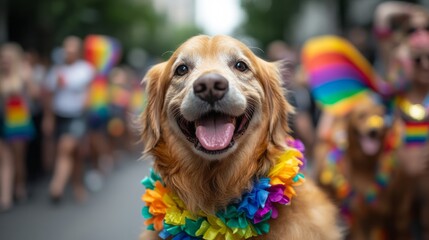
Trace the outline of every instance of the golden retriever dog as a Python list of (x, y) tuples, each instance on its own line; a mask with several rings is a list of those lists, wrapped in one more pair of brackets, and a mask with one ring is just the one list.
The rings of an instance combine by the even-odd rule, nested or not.
[[(377, 178), (381, 170), (382, 161), (389, 161), (392, 159), (386, 159), (386, 154), (391, 154), (390, 151), (386, 153), (386, 144), (387, 127), (384, 121), (384, 117), (385, 111), (383, 106), (374, 102), (369, 102), (371, 103), (358, 105), (348, 116), (347, 133), (348, 145), (344, 161), (344, 171), (352, 190), (354, 191), (356, 200), (351, 207), (351, 212), (354, 223), (351, 228), (352, 239), (374, 239), (374, 234), (381, 234), (381, 231), (387, 233), (390, 217), (390, 202), (392, 189), (388, 186), (384, 189), (380, 188)], [(371, 193), (374, 187), (378, 188), (376, 193)], [(372, 194), (376, 194), (376, 196), (369, 196)], [(367, 198), (377, 198), (373, 200)]]
[[(142, 117), (142, 138), (145, 145), (144, 154), (149, 155), (154, 159), (154, 168), (161, 175), (166, 186), (181, 198), (188, 209), (193, 212), (215, 213), (216, 210), (223, 209), (231, 202), (240, 198), (244, 192), (250, 189), (255, 179), (264, 176), (273, 165), (276, 157), (288, 147), (284, 141), (288, 136), (288, 114), (293, 110), (285, 99), (281, 85), (279, 64), (266, 62), (255, 55), (242, 42), (227, 36), (197, 36), (188, 40), (176, 50), (168, 60), (153, 67), (145, 77), (148, 102)], [(251, 239), (277, 240), (284, 239), (340, 239), (341, 232), (336, 223), (336, 208), (318, 188), (309, 180), (302, 185), (296, 188), (297, 194), (290, 205), (280, 205), (278, 218), (271, 221), (270, 233)], [(141, 239), (159, 239), (157, 232), (146, 231), (141, 234)]]
[[(343, 209), (347, 219), (352, 221), (349, 231), (350, 239), (378, 239), (379, 234), (387, 234), (390, 228), (391, 214), (391, 203), (394, 183), (390, 182), (385, 186), (380, 185), (380, 177), (386, 177), (382, 174), (392, 175), (393, 168), (392, 155), (394, 148), (388, 136), (393, 134), (384, 120), (385, 108), (374, 100), (370, 99), (356, 106), (347, 116), (337, 119), (333, 128), (336, 132), (333, 138), (338, 137), (331, 143), (320, 143), (318, 147), (318, 162), (316, 172), (321, 186)], [(332, 169), (333, 160), (336, 160), (335, 173)]]

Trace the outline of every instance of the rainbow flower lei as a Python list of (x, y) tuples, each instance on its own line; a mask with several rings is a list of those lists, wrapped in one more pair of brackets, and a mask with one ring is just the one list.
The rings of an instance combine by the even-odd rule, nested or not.
[(267, 176), (255, 180), (253, 187), (250, 191), (243, 194), (240, 202), (230, 204), (224, 210), (220, 210), (214, 215), (208, 215), (202, 212), (194, 213), (187, 210), (185, 205), (181, 199), (167, 188), (158, 174), (152, 169), (149, 177), (144, 178), (141, 182), (146, 188), (146, 192), (142, 196), (142, 201), (146, 203), (142, 210), (143, 217), (147, 219), (145, 222), (148, 230), (153, 230), (160, 231), (159, 235), (162, 239), (185, 240), (203, 239), (208, 240), (217, 240), (221, 239), (230, 240), (248, 239), (248, 238), (264, 234), (269, 232), (270, 226), (267, 220), (277, 218), (278, 214), (276, 204), (287, 205), (291, 203), (292, 197), (296, 195), (294, 187), (300, 185), (304, 182), (304, 175), (299, 172), (305, 160), (301, 151), (302, 144), (297, 143), (297, 140), (287, 141), (290, 147), (279, 157), (276, 164), (269, 172)]
[(396, 160), (394, 157), (394, 150), (398, 147), (399, 143), (397, 133), (393, 131), (387, 134), (384, 144), (383, 155), (378, 161), (377, 172), (375, 178), (375, 183), (371, 184), (366, 190), (366, 192), (358, 194), (352, 187), (346, 178), (340, 165), (345, 159), (346, 151), (345, 146), (332, 145), (330, 151), (327, 156), (327, 164), (319, 177), (319, 182), (325, 186), (330, 186), (335, 190), (334, 194), (340, 205), (340, 212), (347, 224), (351, 226), (353, 222), (353, 217), (351, 209), (353, 200), (358, 199), (361, 204), (376, 206), (378, 203), (380, 192), (384, 190), (388, 185), (394, 170), (396, 167)]

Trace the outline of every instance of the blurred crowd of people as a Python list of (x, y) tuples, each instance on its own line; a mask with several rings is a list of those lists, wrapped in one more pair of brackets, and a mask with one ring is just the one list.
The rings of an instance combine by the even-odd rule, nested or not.
[(429, 22), (429, 10), (419, 5), (394, 1), (381, 3), (376, 9), (372, 29), (354, 28), (342, 36), (329, 36), (312, 38), (302, 47), (300, 60), (299, 54), (283, 42), (272, 42), (267, 51), (267, 57), (272, 60), (284, 60), (297, 64), (294, 78), (286, 77), (285, 85), (289, 91), (288, 98), (296, 108), (296, 114), (291, 120), (294, 136), (302, 140), (305, 145), (310, 167), (309, 173), (338, 205), (345, 225), (348, 239), (429, 239)]
[[(429, 239), (429, 10), (417, 5), (401, 2), (385, 2), (376, 8), (372, 33), (360, 28), (351, 29), (345, 37), (371, 64), (373, 81), (368, 88), (377, 95), (379, 99), (354, 103), (353, 107), (339, 113), (328, 111), (314, 94), (314, 88), (311, 84), (312, 75), (299, 53), (280, 40), (272, 43), (267, 50), (267, 58), (272, 61), (297, 62), (295, 78), (290, 78), (291, 72), (285, 72), (285, 85), (289, 92), (286, 97), (295, 107), (296, 113), (290, 121), (294, 136), (302, 140), (305, 145), (310, 168), (309, 172), (336, 202), (348, 226), (350, 239)], [(118, 150), (139, 151), (140, 147), (134, 147), (138, 139), (133, 121), (143, 108), (144, 95), (139, 76), (130, 67), (111, 64), (105, 69), (97, 64), (111, 62), (109, 58), (88, 61), (98, 50), (86, 50), (86, 42), (73, 35), (64, 39), (61, 62), (50, 65), (42, 63), (35, 51), (25, 51), (16, 43), (6, 43), (0, 46), (0, 211), (10, 210), (16, 202), (28, 200), (28, 176), (37, 173), (50, 177), (49, 194), (52, 203), (58, 203), (63, 198), (66, 187), (70, 183), (77, 201), (86, 201), (88, 188), (99, 189), (100, 185), (84, 183), (84, 176), (94, 179), (102, 179), (112, 171), (119, 158)], [(374, 36), (374, 48), (369, 47), (370, 35)], [(352, 76), (363, 77), (365, 70)], [(354, 145), (355, 139), (360, 139), (360, 145)], [(340, 56), (344, 61), (348, 56)], [(362, 81), (359, 86), (367, 84)]]
[[(29, 178), (49, 177), (49, 196), (53, 204), (62, 200), (66, 188), (70, 182), (76, 200), (83, 203), (87, 198), (89, 190), (96, 191), (100, 189), (103, 182), (121, 158), (121, 151), (132, 152), (138, 151), (137, 143), (138, 139), (134, 125), (137, 115), (142, 111), (144, 96), (139, 77), (132, 68), (124, 65), (116, 66), (119, 60), (120, 51), (116, 48), (114, 56), (109, 56), (109, 42), (105, 36), (88, 37), (83, 40), (74, 36), (68, 36), (63, 43), (60, 61), (49, 65), (42, 62), (36, 51), (24, 51), (22, 47), (15, 43), (5, 43), (0, 46), (0, 212), (11, 210), (17, 203), (28, 200), (30, 191), (28, 186)], [(95, 40), (102, 43), (88, 43)], [(95, 56), (95, 60), (88, 57)]]

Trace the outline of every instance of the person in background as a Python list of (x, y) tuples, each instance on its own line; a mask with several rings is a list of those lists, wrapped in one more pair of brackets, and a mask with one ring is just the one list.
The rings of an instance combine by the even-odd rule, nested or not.
[[(378, 61), (376, 67), (388, 83), (403, 87), (396, 92), (392, 112), (395, 125), (401, 130), (400, 146), (397, 150), (398, 167), (401, 171), (396, 178), (396, 191), (395, 200), (397, 210), (393, 215), (392, 221), (397, 239), (408, 239), (412, 237), (425, 239), (429, 239), (429, 186), (428, 182), (429, 150), (429, 62), (428, 58), (429, 52), (429, 11), (420, 5), (393, 1), (383, 3), (378, 6), (375, 13), (374, 30), (378, 43)], [(413, 227), (418, 231), (410, 231)]]
[(128, 116), (130, 113), (129, 105), (130, 107), (132, 84), (131, 74), (130, 72), (131, 70), (124, 66), (120, 66), (113, 69), (112, 70), (109, 75), (110, 107), (111, 114), (107, 128), (107, 131), (110, 138), (111, 147), (116, 151), (124, 150), (129, 149), (129, 137), (130, 133), (128, 127), (127, 129)]
[(429, 12), (417, 10), (409, 14), (406, 23), (406, 27), (404, 30), (405, 40), (397, 54), (397, 57), (402, 64), (406, 76), (410, 83), (406, 91), (396, 97), (396, 121), (400, 122), (402, 129), (402, 139), (401, 146), (398, 150), (398, 158), (401, 169), (405, 175), (401, 179), (403, 183), (403, 191), (398, 199), (401, 203), (402, 216), (398, 217), (400, 220), (408, 219), (408, 221), (402, 221), (402, 228), (410, 228), (409, 223), (417, 225), (421, 233), (421, 239), (429, 239)]
[(0, 47), (0, 171), (0, 197), (0, 211), (4, 211), (10, 209), (13, 205), (13, 196), (18, 200), (25, 200), (27, 197), (25, 156), (27, 143), (32, 137), (34, 132), (28, 100), (34, 94), (35, 89), (31, 79), (32, 74), (30, 66), (25, 63), (22, 49), (19, 45), (12, 43), (6, 43)]
[(387, 1), (377, 6), (374, 15), (373, 31), (376, 39), (377, 49), (374, 65), (376, 71), (383, 77), (385, 81), (390, 81), (392, 77), (392, 74), (395, 74), (396, 68), (392, 66), (396, 60), (396, 55), (401, 45), (406, 39), (408, 34), (407, 33), (409, 19), (415, 12), (426, 11), (424, 8), (419, 5), (400, 1)]
[(55, 134), (57, 138), (56, 155), (55, 165), (52, 179), (50, 185), (50, 194), (52, 202), (58, 202), (62, 197), (66, 186), (73, 172), (73, 188), (76, 200), (83, 201), (86, 199), (86, 191), (83, 182), (83, 164), (82, 159), (79, 155), (80, 146), (79, 143), (85, 135), (86, 127), (84, 112), (85, 102), (89, 85), (94, 76), (94, 69), (90, 64), (81, 59), (82, 41), (78, 37), (70, 36), (63, 41), (64, 59), (64, 64), (56, 66), (49, 73), (47, 79), (47, 89), (51, 92), (52, 104), (45, 105), (45, 112), (43, 122), (43, 128), (45, 135), (49, 135), (55, 130)]
[(362, 55), (367, 59), (369, 63), (373, 64), (375, 60), (375, 47), (372, 42), (373, 42), (371, 36), (371, 31), (365, 26), (356, 25), (348, 29), (345, 34), (346, 39), (357, 48)]

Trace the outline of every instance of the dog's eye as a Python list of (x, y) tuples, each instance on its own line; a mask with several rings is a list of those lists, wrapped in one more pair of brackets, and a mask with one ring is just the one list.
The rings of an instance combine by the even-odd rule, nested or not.
[(181, 65), (180, 65), (176, 68), (175, 73), (175, 75), (179, 76), (183, 76), (189, 72), (189, 70), (188, 66), (187, 66), (183, 64)]
[(242, 61), (238, 61), (235, 65), (234, 67), (239, 71), (243, 72), (247, 70), (248, 68), (248, 66)]

